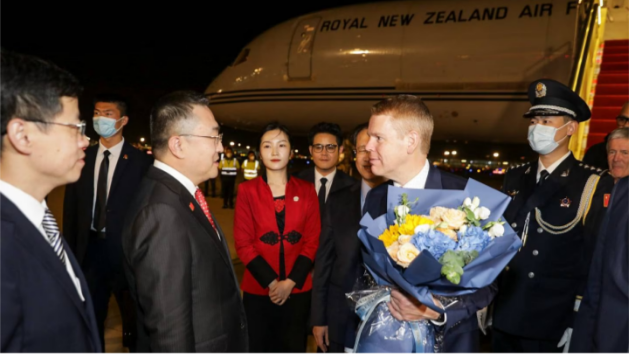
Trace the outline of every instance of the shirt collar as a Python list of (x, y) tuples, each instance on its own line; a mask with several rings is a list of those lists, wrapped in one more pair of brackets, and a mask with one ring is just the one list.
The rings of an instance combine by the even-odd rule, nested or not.
[(337, 170), (336, 168), (330, 173), (326, 176), (321, 175), (316, 168), (314, 168), (315, 174), (315, 182), (320, 184), (320, 179), (324, 177), (327, 179), (326, 186), (331, 186), (331, 184), (330, 184), (333, 180), (335, 176)]
[(115, 145), (110, 148), (107, 148), (103, 146), (99, 138), (99, 142), (98, 155), (99, 157), (107, 149), (110, 153), (110, 157), (119, 157), (124, 143), (124, 136), (121, 141)]
[(192, 196), (195, 196), (197, 187), (191, 180), (178, 171), (172, 167), (156, 159), (155, 158), (153, 166), (157, 168), (164, 171), (170, 175), (178, 181), (189, 191)]
[(18, 188), (4, 181), (0, 180), (0, 192), (18, 208), (31, 223), (36, 227), (38, 227), (42, 225), (43, 220), (47, 206), (45, 200), (40, 202), (30, 195)]
[(541, 159), (539, 160), (537, 173), (538, 179), (542, 170), (546, 170), (549, 174), (549, 175), (567, 158), (571, 155), (570, 151), (567, 153), (562, 157), (550, 166), (546, 168), (546, 167), (543, 166)]
[(426, 184), (429, 170), (430, 163), (427, 159), (422, 169), (419, 173), (403, 186), (396, 182), (394, 182), (394, 186), (398, 187), (409, 188), (420, 189), (424, 189)]

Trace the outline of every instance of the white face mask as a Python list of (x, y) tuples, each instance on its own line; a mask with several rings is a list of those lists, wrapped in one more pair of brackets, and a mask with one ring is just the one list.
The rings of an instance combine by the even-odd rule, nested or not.
[(533, 150), (542, 155), (545, 155), (550, 153), (556, 149), (561, 141), (568, 137), (568, 135), (561, 139), (557, 143), (554, 139), (556, 132), (564, 127), (570, 123), (569, 122), (558, 128), (537, 124), (529, 126), (528, 136), (528, 140), (530, 145)]

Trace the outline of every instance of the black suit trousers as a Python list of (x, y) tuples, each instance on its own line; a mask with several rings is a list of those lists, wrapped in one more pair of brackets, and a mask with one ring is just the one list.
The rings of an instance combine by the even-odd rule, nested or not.
[(112, 292), (115, 297), (118, 305), (123, 323), (123, 345), (129, 348), (131, 352), (135, 352), (135, 311), (124, 274), (123, 270), (119, 267), (114, 267), (109, 257), (110, 253), (108, 251), (111, 247), (106, 239), (93, 239), (89, 242), (86, 254), (86, 260), (84, 264), (83, 269), (89, 289), (90, 294), (93, 300), (96, 321), (102, 348), (105, 349), (104, 339), (105, 323), (108, 314), (109, 302)]
[(233, 201), (234, 197), (234, 191), (235, 187), (236, 177), (222, 176), (221, 175), (222, 192), (222, 196), (224, 200), (224, 205), (227, 206), (233, 207), (234, 205)]

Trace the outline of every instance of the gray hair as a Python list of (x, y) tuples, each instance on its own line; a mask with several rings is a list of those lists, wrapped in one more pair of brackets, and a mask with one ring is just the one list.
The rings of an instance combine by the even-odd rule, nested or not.
[(606, 150), (609, 151), (609, 142), (614, 139), (621, 139), (619, 138), (625, 139), (629, 139), (629, 130), (628, 126), (623, 128), (619, 128), (612, 131), (609, 136), (606, 145)]

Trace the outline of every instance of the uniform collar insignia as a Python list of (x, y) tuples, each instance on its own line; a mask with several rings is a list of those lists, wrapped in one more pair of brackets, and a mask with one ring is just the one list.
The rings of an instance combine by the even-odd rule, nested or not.
[(566, 197), (560, 200), (560, 206), (563, 207), (569, 208), (572, 201), (567, 197)]
[(530, 165), (525, 172), (525, 174), (529, 174), (531, 169)]
[(570, 169), (569, 169), (565, 171), (561, 174), (561, 177), (568, 177), (570, 172)]

